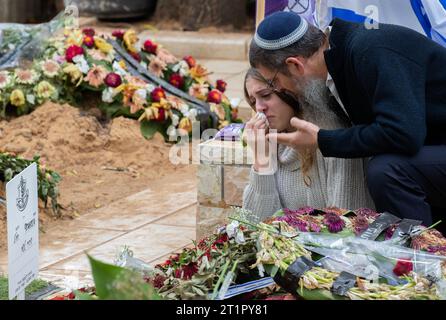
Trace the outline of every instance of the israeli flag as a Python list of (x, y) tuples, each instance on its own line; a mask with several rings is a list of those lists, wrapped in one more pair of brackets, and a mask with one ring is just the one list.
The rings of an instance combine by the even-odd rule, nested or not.
[(319, 0), (317, 9), (318, 17), (318, 25), (322, 30), (326, 28), (333, 18), (337, 17), (349, 21), (365, 23), (369, 24), (371, 29), (377, 22), (401, 25), (417, 31), (423, 34), (446, 47), (446, 0)]

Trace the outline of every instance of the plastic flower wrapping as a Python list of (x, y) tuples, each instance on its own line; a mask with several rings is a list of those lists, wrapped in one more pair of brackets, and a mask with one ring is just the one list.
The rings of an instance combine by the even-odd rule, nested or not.
[[(307, 207), (296, 210), (281, 210), (265, 221), (259, 223), (254, 213), (235, 207), (227, 225), (221, 226), (211, 235), (196, 242), (194, 246), (172, 256), (163, 263), (151, 267), (134, 257), (125, 250), (121, 252), (118, 266), (124, 270), (132, 270), (137, 279), (142, 279), (156, 299), (275, 299), (378, 300), (446, 299), (445, 291), (446, 259), (441, 250), (433, 250), (445, 245), (446, 239), (432, 227), (421, 226), (417, 221), (397, 218), (388, 213), (380, 214), (368, 209), (360, 209), (352, 211), (335, 208), (315, 209)], [(103, 296), (90, 293), (90, 298), (105, 298)], [(393, 235), (389, 238), (389, 230), (393, 230)], [(377, 224), (383, 226), (377, 232)], [(103, 276), (96, 276), (103, 281)], [(118, 280), (108, 279), (113, 282)]]

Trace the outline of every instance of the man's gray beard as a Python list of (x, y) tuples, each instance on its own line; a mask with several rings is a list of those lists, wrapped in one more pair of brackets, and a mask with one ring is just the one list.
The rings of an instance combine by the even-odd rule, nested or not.
[(298, 97), (303, 113), (303, 118), (308, 121), (312, 122), (325, 129), (339, 128), (341, 125), (338, 118), (332, 110), (330, 109), (329, 104), (330, 92), (326, 85), (326, 81), (319, 79), (314, 79), (306, 81), (302, 86), (301, 84), (298, 88), (303, 88), (302, 94)]

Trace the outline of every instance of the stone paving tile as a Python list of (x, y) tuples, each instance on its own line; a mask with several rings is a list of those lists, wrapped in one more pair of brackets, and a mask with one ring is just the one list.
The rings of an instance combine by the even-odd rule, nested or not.
[(196, 203), (197, 199), (196, 182), (190, 179), (183, 179), (181, 175), (172, 175), (162, 181), (153, 183), (151, 187), (143, 191), (112, 203), (108, 206), (103, 207), (83, 216), (76, 220), (77, 225), (82, 227), (103, 228), (111, 230), (130, 231), (148, 223), (154, 221), (171, 213)]
[[(195, 229), (190, 227), (171, 226), (163, 225), (150, 224), (97, 247), (88, 252), (93, 258), (112, 264), (116, 256), (123, 246), (128, 246), (134, 253), (134, 257), (145, 261), (151, 261), (159, 257), (167, 254), (191, 243), (195, 236)], [(83, 253), (56, 264), (51, 265), (46, 269), (56, 269), (68, 271), (70, 270), (89, 271), (90, 267), (87, 256)]]
[(125, 234), (125, 232), (119, 231), (104, 230), (76, 227), (67, 228), (66, 226), (58, 226), (40, 237), (40, 260), (39, 262), (40, 268), (44, 268), (89, 249), (96, 247), (101, 244), (111, 240), (117, 237)]
[(78, 225), (83, 227), (102, 228), (106, 228), (112, 230), (129, 231), (168, 215), (173, 212), (195, 203), (197, 195), (195, 190), (169, 194), (167, 193), (161, 197), (158, 193), (151, 190), (146, 190), (136, 195), (114, 204), (103, 208), (90, 214), (80, 217), (77, 221)]
[(166, 217), (156, 221), (155, 224), (158, 225), (162, 225), (183, 226), (188, 227), (195, 228), (196, 224), (196, 216), (197, 204), (190, 206), (179, 211)]

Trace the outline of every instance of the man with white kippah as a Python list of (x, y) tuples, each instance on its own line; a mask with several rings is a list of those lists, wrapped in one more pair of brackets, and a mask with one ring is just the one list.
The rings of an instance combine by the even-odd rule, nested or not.
[(329, 99), (334, 100), (330, 105), (337, 114), (351, 123), (349, 129), (325, 130), (309, 122), (296, 118), (291, 119), (291, 124), (296, 130), (290, 133), (269, 134), (269, 138), (276, 138), (278, 142), (299, 149), (318, 148), (325, 157), (350, 158), (361, 158), (372, 157), (367, 166), (367, 183), (378, 212), (388, 211), (403, 218), (422, 220), (425, 225), (431, 225), (434, 215), (446, 215), (446, 49), (417, 32), (401, 26), (379, 24), (378, 29), (370, 29), (368, 25), (348, 22), (338, 19), (333, 20), (328, 30), (324, 33), (293, 12), (277, 12), (265, 18), (258, 27), (250, 48), (249, 57), (251, 66), (257, 68), (275, 90), (286, 92), (316, 107)]

